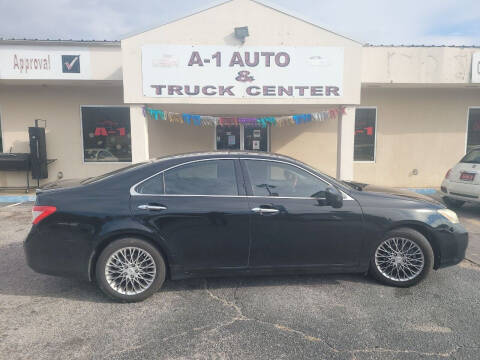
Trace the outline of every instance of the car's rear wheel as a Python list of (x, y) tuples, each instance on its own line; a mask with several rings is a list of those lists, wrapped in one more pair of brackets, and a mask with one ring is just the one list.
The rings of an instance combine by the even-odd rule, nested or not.
[(408, 287), (416, 284), (426, 277), (433, 267), (434, 257), (433, 251), (429, 242), (422, 234), (415, 230), (408, 228), (400, 228), (388, 232), (376, 247), (370, 263), (370, 273), (378, 280), (386, 284), (401, 287)]
[(447, 207), (456, 209), (462, 207), (465, 203), (465, 201), (454, 199), (447, 197), (443, 197), (443, 200)]
[(161, 287), (165, 280), (166, 268), (164, 259), (157, 249), (148, 242), (144, 240), (135, 238), (125, 238), (114, 241), (105, 248), (100, 255), (97, 261), (96, 268), (96, 280), (101, 290), (111, 298), (125, 302), (134, 302), (141, 301), (152, 295)]

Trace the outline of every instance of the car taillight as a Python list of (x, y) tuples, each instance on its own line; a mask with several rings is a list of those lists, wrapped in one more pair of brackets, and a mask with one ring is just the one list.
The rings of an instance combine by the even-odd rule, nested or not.
[(449, 179), (450, 177), (450, 175), (452, 171), (452, 169), (451, 169), (449, 170), (448, 170), (445, 176), (445, 179)]
[(32, 220), (33, 224), (37, 224), (44, 219), (55, 212), (56, 211), (56, 207), (52, 206), (34, 206), (32, 210)]

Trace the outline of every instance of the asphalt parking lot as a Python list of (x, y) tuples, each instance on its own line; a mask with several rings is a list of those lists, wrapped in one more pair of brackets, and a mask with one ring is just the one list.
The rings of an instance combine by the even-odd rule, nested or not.
[(145, 301), (137, 304), (121, 304), (110, 302), (92, 284), (37, 274), (28, 268), (23, 255), (22, 242), (30, 227), (31, 204), (8, 206), (1, 204), (0, 213), (0, 359), (334, 359), (479, 359), (480, 343), (480, 207), (467, 207), (458, 213), (471, 234), (467, 259), (458, 266), (433, 272), (427, 280), (414, 288), (402, 289), (383, 286), (361, 275), (296, 276), (195, 280), (168, 282), (163, 290)]

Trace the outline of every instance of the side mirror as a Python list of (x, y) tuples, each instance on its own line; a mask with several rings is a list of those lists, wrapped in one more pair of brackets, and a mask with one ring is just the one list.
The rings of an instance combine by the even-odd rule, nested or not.
[(325, 191), (326, 203), (334, 208), (341, 208), (343, 205), (343, 196), (341, 192), (335, 188), (330, 186), (325, 189)]

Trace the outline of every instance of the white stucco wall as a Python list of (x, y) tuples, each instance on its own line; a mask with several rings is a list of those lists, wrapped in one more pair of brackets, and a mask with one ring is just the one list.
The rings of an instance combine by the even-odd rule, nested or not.
[(363, 48), (363, 59), (362, 82), (364, 84), (372, 83), (383, 84), (406, 84), (428, 86), (455, 84), (467, 84), (471, 82), (472, 60), (472, 56), (474, 52), (479, 52), (479, 48), (456, 47), (376, 47), (368, 46)]
[[(354, 179), (361, 182), (371, 183), (397, 187), (439, 187), (446, 172), (466, 153), (466, 139), (468, 107), (473, 106), (480, 106), (480, 89), (413, 89), (367, 88), (362, 91), (362, 106), (377, 106), (377, 122), (376, 163), (354, 163)], [(414, 175), (414, 169), (418, 169), (418, 175)]]
[[(93, 163), (83, 163), (83, 154), (80, 106), (85, 105), (123, 105), (121, 87), (115, 87), (53, 86), (10, 86), (0, 85), (0, 106), (1, 126), (4, 152), (8, 152), (12, 147), (12, 152), (29, 152), (28, 126), (34, 126), (34, 120), (39, 118), (47, 120), (46, 140), (48, 158), (57, 160), (49, 166), (49, 181), (57, 180), (57, 172), (62, 171), (65, 178), (74, 178), (94, 176), (128, 165), (128, 163), (111, 164)], [(1, 172), (0, 173), (0, 187), (15, 186), (22, 186), (26, 183), (24, 173), (9, 172)], [(47, 178), (41, 182), (47, 182)]]

